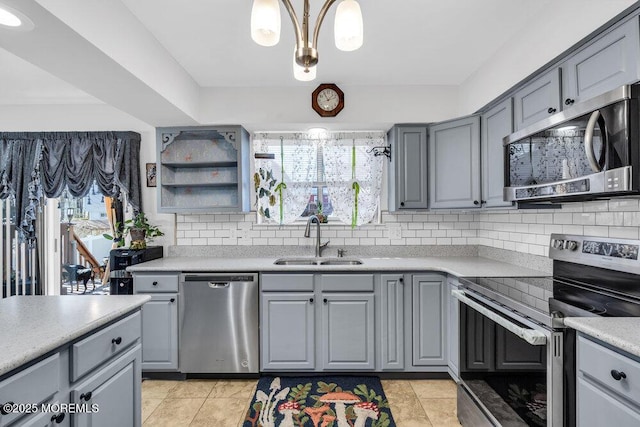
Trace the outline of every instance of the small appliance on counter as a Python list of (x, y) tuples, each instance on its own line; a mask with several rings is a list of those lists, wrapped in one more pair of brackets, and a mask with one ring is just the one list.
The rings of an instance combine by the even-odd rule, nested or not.
[(151, 246), (144, 249), (135, 250), (129, 249), (112, 249), (110, 252), (110, 258), (109, 262), (110, 270), (110, 295), (125, 294), (133, 294), (133, 278), (131, 274), (125, 271), (128, 266), (134, 265), (163, 257), (163, 246)]

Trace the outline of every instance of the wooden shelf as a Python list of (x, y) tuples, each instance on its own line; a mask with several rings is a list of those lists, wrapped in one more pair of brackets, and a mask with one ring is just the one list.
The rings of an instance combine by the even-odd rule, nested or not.
[(239, 162), (235, 161), (228, 161), (216, 162), (210, 161), (212, 162), (162, 162), (161, 165), (172, 168), (216, 168), (237, 167)]
[(186, 187), (207, 187), (211, 188), (222, 187), (237, 187), (238, 183), (236, 182), (226, 182), (222, 183), (163, 183), (162, 186), (165, 187), (183, 188)]

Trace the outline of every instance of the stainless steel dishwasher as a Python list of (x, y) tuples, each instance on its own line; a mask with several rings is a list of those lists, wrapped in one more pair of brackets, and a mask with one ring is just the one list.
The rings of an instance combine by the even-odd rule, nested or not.
[(179, 316), (179, 370), (183, 373), (257, 373), (259, 369), (259, 348), (258, 277), (257, 273), (222, 274), (206, 273), (183, 273), (180, 281)]

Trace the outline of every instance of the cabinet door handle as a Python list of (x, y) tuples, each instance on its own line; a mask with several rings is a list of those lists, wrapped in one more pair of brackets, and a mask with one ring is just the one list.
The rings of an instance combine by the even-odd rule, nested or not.
[(573, 99), (567, 98), (565, 101), (565, 105), (570, 105), (574, 104), (575, 100)]
[(400, 204), (401, 206), (405, 206), (405, 202), (401, 202)]
[(311, 303), (315, 302), (314, 301), (314, 298), (310, 298), (309, 301)]
[(62, 423), (65, 417), (65, 414), (63, 413), (57, 413), (59, 414), (54, 414), (51, 418), (51, 422), (56, 422), (54, 423), (58, 424)]
[(175, 301), (175, 298), (171, 298), (170, 301), (172, 303), (176, 302)]
[(116, 337), (118, 338), (113, 338), (111, 342), (112, 342), (112, 344), (118, 345), (122, 343), (122, 338), (120, 337)]
[(8, 415), (11, 411), (11, 407), (16, 404), (15, 403), (11, 401), (8, 401), (0, 407), (0, 414), (4, 415)]
[(401, 277), (398, 279), (399, 283), (403, 283), (404, 281), (403, 277)]
[(85, 400), (83, 401), (88, 402), (90, 399), (91, 401), (92, 393), (93, 392), (88, 392), (80, 395), (80, 400)]
[(556, 108), (551, 107), (548, 109), (548, 113), (551, 114), (555, 113), (557, 111)]
[(480, 205), (480, 201), (476, 200), (475, 201), (474, 199), (473, 204), (477, 206)]
[(152, 284), (153, 286), (157, 286), (158, 284), (157, 280), (156, 282), (155, 280)]
[(327, 304), (328, 303), (328, 299), (326, 298), (324, 298), (323, 301), (324, 304)]
[(626, 374), (622, 371), (618, 371), (614, 369), (615, 370), (611, 370), (611, 376), (617, 381), (619, 381), (623, 379), (626, 379)]

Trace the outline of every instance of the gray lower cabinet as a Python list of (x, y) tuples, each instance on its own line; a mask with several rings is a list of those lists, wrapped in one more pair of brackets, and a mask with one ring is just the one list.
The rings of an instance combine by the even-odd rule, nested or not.
[(144, 304), (142, 311), (142, 365), (144, 370), (178, 370), (178, 294), (151, 294), (151, 300)]
[(636, 357), (622, 353), (616, 349), (592, 340), (586, 336), (580, 333), (577, 339), (577, 397), (576, 401), (577, 423), (580, 427), (603, 426), (629, 427), (640, 425), (640, 384), (638, 380), (640, 376), (640, 359)]
[(447, 293), (446, 297), (448, 309), (447, 341), (448, 349), (448, 370), (453, 379), (457, 381), (459, 377), (459, 321), (459, 303), (457, 299), (452, 296), (452, 291), (459, 289), (459, 283), (455, 277), (449, 277), (447, 281)]
[(471, 116), (430, 126), (429, 131), (429, 205), (432, 208), (481, 208), (480, 155), (480, 116)]
[(638, 65), (638, 58), (640, 54), (640, 27), (637, 15), (630, 20), (598, 38), (571, 56), (562, 64), (563, 72), (563, 102), (565, 106), (569, 106), (576, 102), (583, 101), (625, 84), (634, 83), (640, 79), (640, 69)]
[(178, 354), (179, 338), (178, 326), (179, 306), (178, 302), (179, 272), (154, 272), (152, 273), (134, 273), (134, 293), (150, 295), (152, 299), (145, 304), (142, 309), (142, 371), (177, 371), (179, 366)]
[(72, 426), (76, 427), (87, 426), (141, 426), (141, 402), (139, 398), (141, 391), (141, 370), (140, 361), (141, 347), (138, 343), (132, 348), (105, 367), (94, 373), (71, 389), (71, 402), (77, 404), (87, 404), (89, 409), (85, 412), (73, 414), (72, 421)]
[(395, 211), (405, 209), (424, 209), (428, 208), (427, 187), (427, 130), (426, 125), (396, 125), (388, 132), (388, 138), (391, 148), (391, 159), (388, 177), (389, 204), (388, 211)]
[[(261, 321), (261, 370), (315, 370), (315, 298), (313, 292), (263, 292), (260, 299)], [(270, 275), (272, 281), (275, 275)]]
[(482, 114), (481, 119), (481, 144), (482, 166), (482, 191), (483, 207), (494, 207), (511, 206), (513, 202), (506, 202), (503, 198), (503, 190), (505, 185), (504, 176), (504, 156), (505, 152), (503, 144), (503, 138), (513, 132), (513, 98), (508, 98), (488, 111)]
[(412, 276), (412, 295), (411, 299), (412, 311), (412, 365), (417, 366), (447, 366), (448, 362), (446, 352), (446, 318), (444, 314), (446, 308), (444, 290), (444, 279), (442, 275), (428, 274)]
[(561, 111), (561, 68), (554, 68), (532, 81), (514, 93), (514, 119), (515, 130), (519, 130), (524, 128), (551, 115)]
[(365, 293), (323, 293), (323, 301), (321, 313), (322, 335), (322, 370), (371, 370), (375, 369), (374, 346), (374, 295)]
[(405, 280), (402, 274), (382, 274), (380, 277), (380, 315), (379, 342), (381, 366), (381, 370), (402, 370), (405, 368), (404, 335), (404, 318)]

